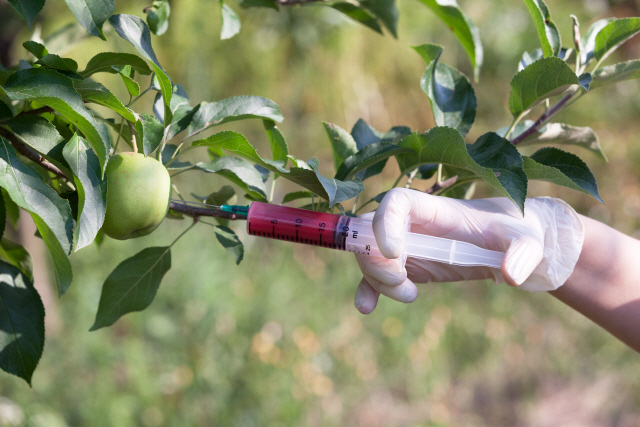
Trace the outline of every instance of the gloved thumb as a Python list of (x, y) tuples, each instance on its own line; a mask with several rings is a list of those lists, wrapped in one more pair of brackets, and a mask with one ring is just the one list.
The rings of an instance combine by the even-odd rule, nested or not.
[(521, 236), (510, 244), (502, 263), (501, 272), (506, 282), (511, 286), (518, 286), (525, 282), (540, 263), (543, 257), (543, 248), (541, 242), (530, 236)]

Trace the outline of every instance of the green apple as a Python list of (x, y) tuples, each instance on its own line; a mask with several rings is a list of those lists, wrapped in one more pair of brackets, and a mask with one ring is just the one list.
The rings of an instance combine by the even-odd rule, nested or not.
[(165, 217), (169, 209), (171, 190), (171, 183), (168, 171), (160, 162), (150, 157), (146, 157), (140, 153), (126, 152), (111, 156), (106, 168), (107, 188), (107, 203), (105, 219), (102, 229), (106, 235), (114, 239), (123, 240), (144, 236), (149, 234), (158, 227)]

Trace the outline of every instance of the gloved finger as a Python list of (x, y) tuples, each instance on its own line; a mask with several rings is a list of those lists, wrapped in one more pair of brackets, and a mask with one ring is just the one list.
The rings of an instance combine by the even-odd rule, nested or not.
[(397, 286), (388, 286), (365, 273), (364, 277), (371, 287), (380, 293), (394, 300), (405, 303), (413, 302), (417, 298), (418, 292), (417, 288), (411, 280), (407, 279), (401, 284)]
[(360, 313), (364, 314), (368, 314), (372, 312), (377, 305), (380, 293), (373, 288), (367, 281), (364, 277), (363, 277), (358, 286), (356, 291), (354, 304)]
[(510, 244), (502, 263), (501, 271), (506, 282), (512, 286), (519, 286), (526, 280), (540, 263), (543, 257), (543, 247), (540, 241), (529, 236), (521, 236)]
[(370, 221), (372, 221), (374, 216), (376, 212), (375, 211), (371, 211), (360, 215), (358, 215), (358, 218)]
[[(418, 224), (424, 227), (432, 223), (435, 232), (424, 231), (428, 234), (435, 235), (441, 235), (461, 224), (456, 219), (458, 210), (451, 210), (451, 201), (446, 198), (428, 195), (417, 191), (403, 188), (394, 188), (387, 193), (380, 204), (372, 221), (372, 226), (380, 252), (386, 257), (392, 259), (397, 258), (401, 255), (404, 248), (404, 243), (407, 217), (413, 223)], [(439, 223), (434, 223), (437, 211), (443, 211), (439, 217)]]
[(360, 268), (364, 274), (374, 278), (378, 281), (383, 283), (387, 286), (399, 286), (407, 279), (407, 273), (400, 259), (390, 259), (365, 255), (361, 254), (356, 254), (356, 259)]

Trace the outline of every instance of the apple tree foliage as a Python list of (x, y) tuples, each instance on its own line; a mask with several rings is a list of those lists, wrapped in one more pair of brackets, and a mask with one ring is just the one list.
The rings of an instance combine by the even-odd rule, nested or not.
[[(277, 124), (284, 119), (276, 102), (261, 97), (241, 95), (193, 105), (183, 87), (172, 80), (155, 56), (150, 35), (165, 33), (170, 19), (169, 0), (157, 0), (145, 9), (146, 22), (138, 16), (115, 14), (114, 0), (65, 0), (71, 11), (88, 34), (105, 39), (105, 25), (133, 46), (138, 53), (100, 52), (81, 68), (74, 59), (56, 55), (56, 40), (23, 42), (25, 59), (7, 69), (0, 67), (0, 236), (8, 220), (15, 227), (19, 214), (30, 214), (50, 253), (59, 296), (64, 295), (73, 281), (70, 254), (101, 240), (108, 185), (104, 172), (110, 156), (119, 151), (133, 150), (160, 160), (172, 174), (217, 174), (231, 182), (210, 195), (185, 200), (176, 187), (168, 216), (190, 222), (189, 228), (202, 223), (213, 226), (218, 240), (239, 264), (243, 256), (243, 246), (228, 221), (244, 217), (205, 206), (227, 204), (239, 195), (251, 201), (274, 202), (265, 182), (288, 179), (303, 188), (284, 196), (282, 203), (293, 203), (308, 209), (345, 212), (342, 203), (355, 198), (349, 216), (370, 204), (380, 203), (384, 193), (357, 204), (366, 180), (380, 173), (392, 156), (402, 171), (393, 187), (406, 177), (406, 188), (415, 180), (437, 178), (428, 192), (451, 197), (470, 197), (474, 182), (483, 180), (523, 210), (529, 180), (543, 180), (580, 191), (600, 200), (595, 178), (579, 157), (561, 149), (565, 145), (580, 146), (606, 161), (594, 130), (551, 121), (554, 116), (594, 89), (640, 76), (640, 59), (604, 66), (605, 59), (619, 46), (640, 31), (640, 18), (606, 19), (593, 22), (582, 38), (575, 18), (571, 43), (565, 44), (543, 0), (525, 0), (542, 47), (531, 52), (524, 52), (512, 79), (508, 107), (513, 117), (511, 124), (481, 136), (475, 141), (464, 140), (475, 120), (478, 101), (470, 78), (440, 60), (443, 47), (429, 43), (413, 47), (427, 65), (419, 83), (429, 100), (436, 126), (422, 134), (400, 125), (382, 133), (360, 119), (349, 132), (331, 123), (323, 123), (334, 156), (335, 176), (321, 175), (317, 158), (302, 161), (293, 156)], [(3, 237), (0, 242), (0, 368), (30, 382), (44, 346), (44, 307), (34, 287), (30, 254), (21, 246)], [(171, 268), (171, 245), (147, 248), (119, 264), (105, 280), (92, 330), (113, 324), (125, 313), (143, 310), (151, 304), (164, 274)], [(240, 6), (278, 9), (293, 4), (332, 8), (380, 34), (385, 27), (395, 38), (398, 18), (395, 0), (322, 1), (304, 0), (240, 0)], [(474, 83), (479, 79), (483, 55), (478, 29), (453, 0), (420, 0), (454, 32), (472, 64)], [(272, 153), (263, 158), (243, 134), (227, 130), (202, 138), (199, 133), (224, 123), (242, 120), (261, 120)], [(220, 0), (222, 40), (238, 34), (241, 20), (229, 5)], [(45, 0), (8, 0), (31, 27)], [(101, 72), (119, 75), (130, 99), (122, 100), (97, 80)], [(135, 111), (134, 102), (144, 95), (155, 96), (152, 112)], [(517, 148), (536, 144), (547, 145), (528, 157), (521, 154)], [(192, 150), (201, 150), (202, 160), (193, 164), (180, 157)], [(111, 114), (101, 115), (93, 107), (104, 106)], [(201, 220), (215, 216), (216, 224)]]

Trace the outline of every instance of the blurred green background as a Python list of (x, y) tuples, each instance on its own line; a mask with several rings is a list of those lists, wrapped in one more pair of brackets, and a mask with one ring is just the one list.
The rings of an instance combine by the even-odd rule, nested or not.
[[(236, 267), (207, 225), (199, 225), (174, 246), (172, 265), (152, 305), (143, 312), (126, 315), (112, 327), (90, 333), (103, 281), (118, 263), (149, 245), (168, 245), (189, 222), (168, 220), (153, 235), (129, 242), (106, 241), (73, 254), (74, 283), (64, 298), (58, 300), (47, 293), (47, 270), (35, 272), (47, 309), (47, 341), (31, 390), (23, 381), (4, 373), (0, 376), (0, 425), (57, 426), (578, 426), (640, 426), (639, 355), (545, 293), (531, 294), (489, 282), (421, 285), (418, 300), (409, 306), (382, 298), (374, 314), (362, 316), (353, 308), (353, 295), (361, 274), (350, 254), (247, 237), (242, 223), (234, 226), (246, 246), (245, 259)], [(322, 6), (272, 10), (237, 10), (242, 22), (242, 32), (231, 40), (219, 41), (220, 20), (218, 3), (201, 0), (173, 0), (169, 31), (152, 39), (158, 58), (175, 83), (183, 84), (193, 104), (238, 95), (260, 95), (278, 102), (286, 119), (280, 126), (296, 158), (319, 157), (322, 171), (332, 176), (332, 157), (321, 121), (329, 121), (349, 130), (360, 117), (381, 131), (400, 124), (422, 131), (433, 126), (429, 105), (418, 84), (425, 65), (409, 46), (429, 42), (445, 45), (444, 61), (471, 75), (467, 57), (449, 30), (425, 7), (413, 0), (400, 1), (399, 40), (377, 34)], [(565, 199), (580, 212), (640, 237), (640, 99), (636, 80), (591, 93), (556, 120), (595, 128), (611, 161), (603, 163), (587, 152), (578, 152), (594, 171), (605, 206), (580, 193), (540, 183), (530, 185), (530, 196), (549, 195)], [(459, 3), (479, 27), (486, 54), (480, 81), (474, 85), (480, 107), (468, 141), (510, 123), (507, 103), (509, 84), (522, 51), (536, 48), (538, 41), (523, 1), (464, 0)], [(570, 12), (581, 18), (583, 33), (593, 20), (607, 16), (639, 16), (639, 1), (547, 1), (567, 47), (571, 38)], [(0, 0), (4, 34), (16, 35), (8, 53), (13, 63), (27, 55), (20, 44), (30, 37), (25, 25), (4, 0)], [(66, 54), (78, 61), (81, 69), (97, 51), (135, 51), (111, 31), (106, 42), (91, 37)], [(37, 22), (43, 37), (74, 20), (63, 1), (48, 1)], [(183, 193), (207, 194), (225, 183), (216, 176), (188, 172), (176, 179)], [(244, 133), (265, 157), (269, 150), (260, 121), (242, 121), (224, 127)], [(399, 171), (392, 160), (383, 174), (367, 183), (369, 197), (388, 189)], [(609, 62), (640, 57), (640, 38), (625, 44)], [(151, 2), (116, 1), (116, 12), (143, 15), (142, 9)], [(127, 99), (122, 84), (112, 75), (98, 77), (122, 99)], [(277, 181), (275, 201), (296, 187)], [(136, 110), (150, 112), (153, 94), (136, 103)], [(486, 186), (479, 184), (476, 197), (494, 195)], [(34, 254), (43, 251), (37, 240), (30, 248)]]

